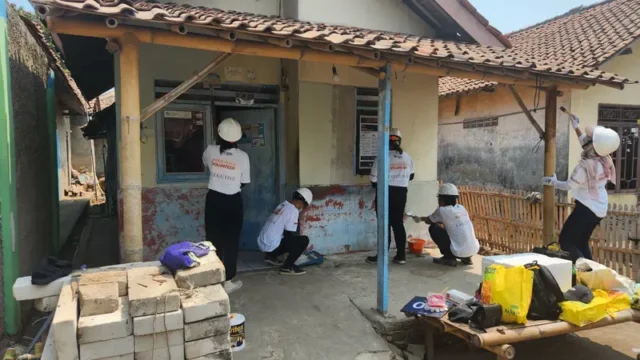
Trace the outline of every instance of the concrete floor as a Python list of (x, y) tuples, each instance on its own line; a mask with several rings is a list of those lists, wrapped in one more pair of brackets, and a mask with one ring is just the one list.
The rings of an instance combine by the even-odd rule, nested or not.
[[(364, 254), (341, 256), (331, 259), (321, 266), (308, 269), (308, 274), (300, 277), (284, 277), (273, 271), (240, 274), (238, 278), (244, 282), (244, 287), (231, 295), (232, 312), (238, 312), (246, 316), (247, 348), (233, 354), (236, 360), (329, 359), (389, 359), (387, 343), (373, 331), (371, 324), (358, 312), (358, 307), (365, 309), (375, 306), (376, 290), (376, 267), (364, 263)], [(582, 360), (611, 359), (636, 359), (634, 349), (640, 348), (640, 324), (623, 324), (614, 327), (536, 341), (516, 345), (517, 360), (577, 358)], [(411, 258), (405, 266), (391, 264), (389, 274), (389, 314), (400, 319), (405, 318), (399, 311), (413, 296), (442, 291), (453, 288), (470, 293), (474, 292), (481, 280), (480, 271), (480, 258), (476, 258), (474, 267), (443, 268), (432, 263), (431, 257)], [(470, 349), (464, 344), (447, 345), (443, 341), (436, 349), (436, 358), (444, 360), (462, 358), (472, 360), (496, 359), (494, 355), (481, 350)]]

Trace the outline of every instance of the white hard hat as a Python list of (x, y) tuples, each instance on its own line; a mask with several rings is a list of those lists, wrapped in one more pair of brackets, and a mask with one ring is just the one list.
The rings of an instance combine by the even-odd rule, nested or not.
[(231, 118), (227, 118), (222, 121), (218, 126), (218, 133), (220, 137), (224, 140), (229, 142), (234, 143), (241, 139), (242, 135), (242, 130), (241, 126), (235, 119)]
[(396, 128), (391, 128), (390, 131), (390, 137), (392, 136), (396, 136), (400, 138), (402, 138), (401, 132)]
[(307, 204), (308, 205), (310, 205), (313, 199), (313, 196), (311, 191), (307, 188), (301, 188), (295, 191), (302, 196)]
[(439, 195), (455, 196), (459, 196), (458, 188), (454, 185), (449, 183), (445, 183), (440, 186), (439, 191)]
[(617, 132), (611, 129), (600, 126), (596, 126), (593, 132), (593, 145), (594, 149), (598, 155), (602, 156), (606, 156), (616, 151), (620, 144), (620, 138)]

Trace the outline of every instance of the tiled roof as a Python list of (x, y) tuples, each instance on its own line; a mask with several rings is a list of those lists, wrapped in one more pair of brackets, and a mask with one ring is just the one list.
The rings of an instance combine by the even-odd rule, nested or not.
[[(600, 3), (578, 12), (570, 12), (569, 14), (517, 32), (508, 36), (515, 49), (533, 57), (547, 59), (557, 62), (576, 66), (597, 67), (618, 53), (640, 36), (640, 0), (612, 0)], [(440, 96), (463, 93), (491, 86), (488, 82), (483, 86), (476, 81), (463, 81), (448, 77), (440, 79)]]
[(418, 62), (428, 63), (433, 66), (448, 68), (455, 71), (462, 67), (468, 71), (480, 72), (488, 69), (487, 73), (509, 69), (522, 75), (562, 77), (568, 80), (583, 80), (591, 82), (599, 82), (625, 84), (631, 80), (600, 71), (550, 62), (546, 59), (529, 56), (512, 49), (474, 45), (432, 39), (416, 36), (350, 27), (304, 22), (292, 19), (228, 11), (187, 5), (165, 4), (139, 0), (32, 0), (39, 12), (43, 6), (65, 10), (65, 14), (76, 12), (147, 22), (162, 23), (169, 25), (184, 24), (193, 28), (207, 28), (219, 30), (235, 31), (239, 36), (248, 34), (253, 39), (263, 40), (276, 37), (293, 39), (296, 46), (307, 46), (332, 44), (338, 51), (356, 52), (365, 50), (371, 53), (377, 52), (384, 58), (402, 57), (407, 60), (410, 56)]

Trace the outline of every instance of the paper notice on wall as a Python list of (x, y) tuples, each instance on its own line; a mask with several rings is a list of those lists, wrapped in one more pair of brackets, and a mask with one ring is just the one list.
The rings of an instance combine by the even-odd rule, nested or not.
[(238, 141), (238, 145), (245, 147), (258, 148), (266, 146), (265, 137), (264, 123), (253, 123), (249, 124), (241, 124), (243, 134), (241, 139)]
[(360, 169), (371, 169), (375, 160), (377, 155), (378, 142), (377, 138), (378, 134), (377, 116), (369, 116), (361, 115), (359, 121), (359, 157), (358, 161)]
[(244, 79), (244, 73), (243, 69), (239, 67), (234, 67), (228, 66), (226, 67), (225, 68), (225, 81), (243, 81)]

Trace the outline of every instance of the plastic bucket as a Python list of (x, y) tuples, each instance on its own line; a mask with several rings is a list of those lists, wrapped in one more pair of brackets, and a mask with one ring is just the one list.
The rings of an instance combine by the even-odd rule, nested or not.
[(245, 339), (245, 317), (241, 314), (233, 313), (229, 315), (230, 321), (230, 329), (231, 351), (238, 351), (244, 349), (246, 344)]
[(408, 240), (409, 246), (409, 251), (414, 254), (418, 255), (422, 255), (424, 246), (425, 246), (426, 242), (426, 240), (420, 239), (410, 239)]

